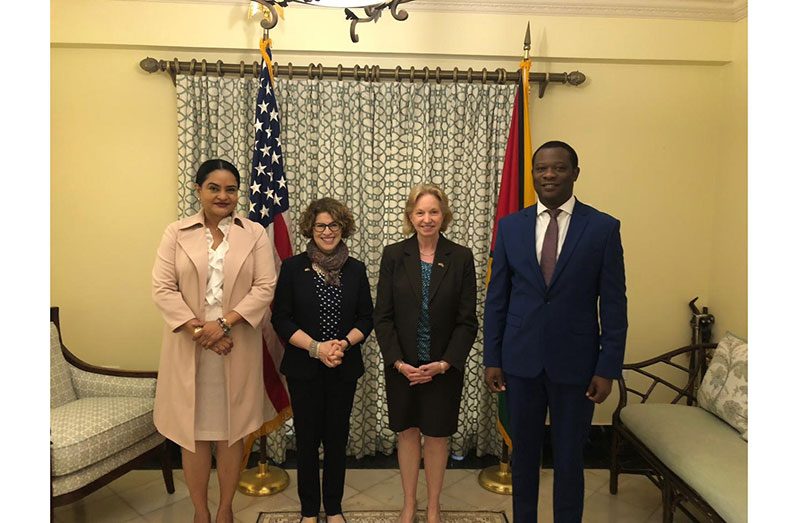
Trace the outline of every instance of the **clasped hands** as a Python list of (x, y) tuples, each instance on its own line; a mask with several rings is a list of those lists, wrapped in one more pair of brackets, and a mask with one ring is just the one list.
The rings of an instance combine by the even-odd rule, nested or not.
[(233, 347), (233, 339), (226, 335), (217, 321), (213, 321), (203, 322), (195, 318), (185, 323), (183, 328), (192, 335), (192, 339), (204, 348), (215, 352), (220, 355), (226, 355), (230, 353)]
[(333, 340), (335, 339), (322, 342), (319, 342), (318, 351), (319, 360), (331, 369), (341, 364), (347, 344), (346, 340)]
[(446, 361), (435, 361), (416, 367), (407, 363), (401, 362), (396, 366), (398, 372), (407, 378), (411, 386), (430, 382), (434, 376), (444, 373), (448, 369), (449, 365)]

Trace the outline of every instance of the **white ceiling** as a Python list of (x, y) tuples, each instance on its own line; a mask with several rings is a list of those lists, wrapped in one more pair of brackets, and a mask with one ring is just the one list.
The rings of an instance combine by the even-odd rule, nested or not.
[[(747, 16), (747, 0), (416, 0), (400, 6), (410, 13), (414, 10), (448, 10), (471, 11), (489, 13), (510, 13), (567, 16), (593, 16), (678, 19), (697, 20), (737, 21)], [(244, 4), (248, 0), (142, 0), (190, 3)], [(374, 0), (375, 4), (387, 0)]]
[(417, 0), (408, 5), (406, 9), (467, 10), (496, 13), (501, 12), (511, 12), (546, 15), (658, 18), (701, 20), (736, 21), (747, 16), (747, 0), (522, 0)]

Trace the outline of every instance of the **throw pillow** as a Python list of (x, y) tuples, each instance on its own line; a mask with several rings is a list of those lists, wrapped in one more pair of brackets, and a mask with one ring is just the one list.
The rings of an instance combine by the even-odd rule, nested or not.
[(736, 429), (747, 442), (748, 422), (748, 347), (747, 342), (727, 332), (723, 339), (719, 342), (698, 392), (698, 405), (713, 414), (717, 416)]

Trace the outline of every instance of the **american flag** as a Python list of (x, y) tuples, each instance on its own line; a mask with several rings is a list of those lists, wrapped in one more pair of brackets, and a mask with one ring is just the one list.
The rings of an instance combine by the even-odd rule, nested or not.
[[(271, 41), (267, 39), (260, 42), (263, 61), (260, 75), (254, 126), (255, 136), (251, 175), (249, 219), (261, 224), (267, 229), (275, 251), (275, 272), (279, 275), (280, 262), (293, 254), (289, 233), (289, 202), (288, 187), (285, 175), (280, 137), (280, 117), (274, 91), (270, 45)], [(248, 438), (245, 448), (249, 450), (255, 438), (279, 428), (285, 420), (291, 417), (290, 401), (285, 383), (279, 373), (279, 366), (285, 349), (266, 315), (263, 326), (263, 350), (264, 384), (266, 393), (265, 422), (261, 429)]]

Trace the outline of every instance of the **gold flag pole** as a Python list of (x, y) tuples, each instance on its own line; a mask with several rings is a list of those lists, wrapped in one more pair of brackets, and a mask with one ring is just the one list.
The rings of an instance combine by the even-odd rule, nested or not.
[[(269, 467), (266, 451), (266, 435), (262, 432), (267, 432), (275, 427), (267, 428), (261, 427), (259, 440), (259, 457), (257, 467), (241, 471), (239, 481), (238, 490), (244, 494), (251, 496), (266, 496), (278, 493), (286, 489), (289, 484), (290, 480), (285, 470), (275, 466)], [(261, 52), (266, 60), (269, 61), (264, 46), (268, 40), (269, 34), (269, 29), (275, 26), (277, 22), (278, 14), (282, 14), (282, 8), (278, 6), (266, 5), (267, 11), (262, 4), (258, 4), (263, 15), (260, 25), (263, 29), (263, 36), (261, 40)], [(244, 447), (251, 450), (251, 446), (254, 442), (255, 434), (248, 436)], [(275, 423), (279, 426), (286, 420), (278, 415), (278, 418), (267, 424), (267, 426)], [(258, 10), (250, 5), (250, 15), (255, 16)], [(245, 468), (248, 463), (242, 463), (241, 468)]]
[[(487, 490), (504, 495), (512, 495), (512, 476), (509, 456), (510, 450), (506, 442), (502, 440), (502, 455), (498, 465), (487, 467), (481, 471), (478, 477), (478, 481), (481, 486)], [(524, 61), (528, 60), (530, 56), (531, 44), (531, 33), (530, 24), (528, 21), (524, 42)]]

